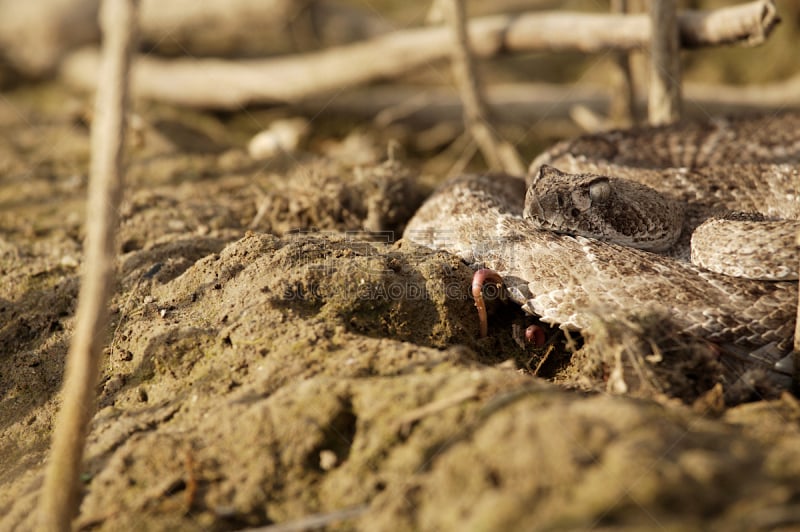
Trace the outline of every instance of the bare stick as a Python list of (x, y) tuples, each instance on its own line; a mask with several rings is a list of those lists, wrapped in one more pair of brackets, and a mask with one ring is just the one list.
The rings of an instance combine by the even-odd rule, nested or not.
[[(300, 109), (313, 113), (330, 112), (362, 117), (379, 117), (379, 122), (383, 127), (394, 122), (408, 123), (421, 127), (433, 126), (444, 121), (455, 121), (463, 118), (462, 99), (449, 87), (438, 86), (428, 87), (397, 83), (355, 89), (342, 93), (332, 100), (330, 96), (310, 98), (296, 104)], [(605, 113), (610, 97), (610, 89), (601, 85), (582, 84), (570, 86), (567, 94), (566, 85), (551, 83), (504, 83), (485, 86), (486, 96), (493, 116), (500, 120), (522, 124), (544, 116), (563, 119), (567, 119), (571, 108), (576, 105), (583, 105), (598, 113)]]
[(525, 167), (519, 155), (511, 144), (499, 137), (490, 121), (489, 110), (476, 73), (473, 59), (469, 47), (469, 38), (467, 33), (466, 16), (463, 0), (448, 0), (444, 6), (447, 21), (453, 32), (452, 55), (452, 65), (454, 75), (464, 109), (464, 115), (467, 127), (480, 149), (490, 168), (501, 169), (511, 174), (524, 175)]
[[(141, 0), (138, 25), (140, 38), (150, 53), (171, 56), (178, 54), (221, 57), (255, 57), (315, 49), (322, 45), (344, 44), (390, 31), (391, 24), (372, 10), (312, 0)], [(0, 0), (0, 56), (23, 75), (36, 78), (53, 72), (64, 55), (76, 47), (101, 41), (97, 13), (99, 0), (37, 0), (30, 2), (15, 0)]]
[(650, 86), (648, 106), (648, 118), (651, 125), (660, 125), (673, 123), (680, 119), (681, 95), (679, 40), (677, 20), (677, 5), (676, 0), (651, 0), (650, 11), (652, 30), (652, 36), (650, 50)]
[(786, 80), (762, 84), (754, 84), (742, 86), (731, 86), (711, 84), (689, 83), (684, 84), (684, 90), (687, 100), (697, 102), (709, 112), (719, 114), (745, 111), (796, 108), (800, 107), (800, 74)]
[(78, 509), (78, 484), (88, 425), (94, 411), (95, 389), (108, 318), (107, 304), (113, 284), (115, 261), (114, 239), (122, 187), (122, 161), (128, 93), (127, 80), (136, 24), (136, 0), (104, 0), (99, 17), (104, 36), (103, 63), (95, 105), (95, 120), (92, 127), (92, 153), (87, 208), (87, 230), (84, 272), (76, 317), (76, 326), (66, 364), (62, 406), (57, 418), (49, 461), (42, 490), (39, 518), (40, 530), (66, 531), (71, 529), (71, 521)]
[[(346, 91), (333, 99), (329, 97), (312, 98), (296, 104), (300, 110), (313, 114), (322, 113), (343, 114), (367, 119), (374, 118), (382, 127), (398, 122), (417, 128), (431, 127), (444, 122), (455, 122), (462, 119), (463, 111), (459, 97), (449, 87), (422, 87), (418, 85), (388, 84)], [(612, 97), (611, 88), (587, 83), (568, 86), (555, 83), (523, 83), (492, 84), (486, 87), (487, 99), (494, 117), (503, 122), (525, 124), (533, 120), (545, 120), (547, 127), (540, 128), (546, 130), (558, 123), (567, 124), (571, 110), (578, 106), (584, 107), (599, 115), (607, 114)], [(731, 114), (756, 111), (765, 112), (778, 109), (800, 109), (800, 75), (783, 81), (765, 84), (738, 86), (711, 84), (685, 83), (683, 88), (684, 100), (697, 105), (686, 105), (684, 113), (687, 117), (696, 116), (707, 119), (707, 114)], [(574, 127), (565, 130), (560, 126), (555, 136), (568, 136), (577, 134)], [(641, 108), (647, 103), (640, 97), (636, 104)]]
[(467, 127), (487, 161), (490, 167), (498, 168), (502, 166), (497, 146), (498, 140), (490, 126), (488, 117), (489, 113), (475, 69), (474, 62), (469, 47), (469, 37), (467, 33), (466, 15), (463, 0), (443, 0), (437, 4), (442, 11), (446, 22), (450, 27), (453, 37), (451, 48), (451, 63), (453, 74), (463, 107), (464, 117)]
[[(352, 45), (333, 48), (319, 52), (272, 59), (237, 61), (183, 59), (161, 60), (151, 57), (137, 59), (134, 71), (134, 91), (141, 96), (185, 105), (218, 108), (234, 108), (255, 102), (292, 102), (395, 76), (448, 57), (452, 36), (449, 28), (432, 27), (399, 31)], [(508, 16), (492, 16), (472, 20), (469, 25), (469, 35), (472, 52), (478, 57), (490, 57), (503, 53), (555, 50), (579, 50), (585, 52), (640, 49), (650, 45), (650, 21), (647, 15), (623, 15), (538, 12)], [(684, 43), (691, 42), (692, 46), (739, 42), (750, 43), (752, 35), (767, 35), (777, 22), (772, 0), (758, 0), (732, 8), (725, 8), (712, 12), (685, 11), (680, 14), (678, 19)], [(84, 88), (94, 88), (98, 63), (96, 52), (86, 50), (72, 54), (64, 64), (61, 72), (69, 82)], [(729, 26), (719, 26), (719, 20), (729, 20)], [(774, 15), (762, 17), (765, 11)]]
[(712, 41), (718, 44), (728, 44), (737, 43), (747, 46), (753, 46), (762, 44), (774, 27), (780, 20), (773, 0), (765, 0), (754, 2), (746, 3), (712, 11), (686, 11), (678, 15), (681, 46), (688, 48), (706, 46)]
[[(633, 71), (632, 51), (619, 51), (614, 58), (621, 76), (618, 85), (620, 91), (616, 91), (612, 99), (610, 112), (611, 118), (618, 122), (623, 121), (634, 125), (639, 122), (636, 87)], [(626, 14), (631, 12), (630, 0), (611, 0), (611, 12)]]

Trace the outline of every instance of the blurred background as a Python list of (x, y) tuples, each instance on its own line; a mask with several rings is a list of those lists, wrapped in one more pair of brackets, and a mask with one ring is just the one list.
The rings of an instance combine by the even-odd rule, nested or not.
[[(136, 102), (142, 128), (154, 127), (159, 135), (197, 152), (247, 146), (254, 136), (279, 120), (279, 132), (264, 140), (255, 157), (270, 158), (281, 143), (279, 152), (300, 150), (358, 159), (358, 150), (384, 152), (391, 141), (426, 172), (441, 176), (485, 164), (465, 137), (460, 105), (444, 49), (410, 69), (387, 65), (398, 58), (386, 55), (387, 74), (339, 86), (334, 83), (313, 91), (313, 76), (327, 77), (305, 61), (326, 52), (333, 58), (355, 43), (401, 35), (443, 23), (437, 2), (378, 0), (213, 0), (204, 2), (142, 0), (140, 54), (157, 67), (149, 77), (153, 90), (138, 91)], [(630, 53), (630, 74), (638, 104), (631, 117), (620, 63), (627, 60), (617, 51), (590, 53), (549, 51), (503, 54), (477, 59), (478, 73), (493, 106), (493, 125), (529, 160), (554, 140), (583, 132), (626, 126), (643, 120), (647, 90), (647, 53), (641, 50)], [(90, 122), (89, 97), (93, 88), (100, 36), (97, 22), (98, 0), (0, 0), (0, 89), (6, 102), (66, 112), (74, 120)], [(717, 114), (793, 108), (800, 105), (800, 56), (798, 52), (800, 2), (777, 1), (776, 5), (781, 21), (764, 44), (752, 47), (736, 45), (682, 51), (684, 114), (692, 119)], [(550, 11), (565, 14), (608, 13), (623, 3), (631, 13), (646, 13), (648, 1), (553, 0), (505, 0), (493, 2), (467, 1), (467, 15), (474, 21), (500, 14), (513, 15)], [(271, 97), (265, 80), (280, 88), (281, 74), (251, 81), (228, 80), (224, 69), (193, 81), (192, 73), (176, 74), (180, 68), (210, 71), (212, 58), (254, 73), (283, 60), (288, 93)], [(717, 0), (679, 1), (680, 8), (705, 10), (747, 4)], [(148, 106), (168, 105), (170, 118), (149, 118)], [(291, 82), (305, 79), (306, 87), (303, 94), (291, 94)], [(361, 66), (343, 56), (342, 69), (357, 71)], [(260, 85), (266, 94), (238, 96), (243, 91), (257, 92)], [(188, 96), (200, 89), (205, 99)]]

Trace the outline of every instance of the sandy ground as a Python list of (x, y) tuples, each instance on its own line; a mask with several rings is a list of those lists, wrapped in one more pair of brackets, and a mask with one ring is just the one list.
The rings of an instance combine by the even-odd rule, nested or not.
[[(788, 530), (800, 524), (800, 404), (792, 395), (758, 387), (757, 377), (736, 380), (707, 345), (676, 340), (658, 329), (656, 320), (601, 325), (574, 356), (569, 346), (583, 341), (550, 330), (551, 346), (532, 350), (513, 339), (530, 320), (502, 303), (495, 304), (489, 338), (479, 339), (469, 285), (472, 271), (454, 257), (397, 241), (389, 244), (427, 192), (408, 165), (395, 160), (358, 166), (313, 156), (254, 162), (243, 149), (249, 132), (237, 117), (191, 114), (154, 106), (140, 109), (141, 123), (132, 140), (127, 196), (121, 213), (118, 276), (102, 376), (85, 462), (83, 503), (75, 527), (96, 530), (231, 530), (302, 520), (344, 530), (707, 530)], [(31, 529), (74, 316), (80, 273), (88, 154), (87, 99), (49, 88), (16, 93), (0, 104), (0, 530)], [(640, 358), (644, 373), (624, 363), (642, 329), (648, 331), (646, 346), (672, 355)]]

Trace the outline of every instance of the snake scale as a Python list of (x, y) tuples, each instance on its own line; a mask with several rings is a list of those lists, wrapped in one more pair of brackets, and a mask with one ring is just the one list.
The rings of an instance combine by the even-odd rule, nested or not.
[[(585, 329), (597, 316), (612, 317), (647, 310), (663, 312), (676, 332), (699, 336), (721, 344), (735, 344), (750, 348), (773, 344), (785, 352), (791, 345), (798, 294), (797, 281), (750, 280), (712, 272), (688, 262), (691, 233), (709, 215), (730, 211), (763, 213), (767, 218), (800, 219), (800, 113), (712, 119), (707, 122), (625, 130), (586, 135), (559, 143), (539, 156), (530, 166), (529, 183), (545, 164), (567, 173), (588, 173), (627, 178), (650, 186), (683, 206), (686, 212), (679, 241), (659, 254), (606, 241), (544, 230), (522, 216), (527, 187), (524, 178), (502, 174), (463, 175), (445, 182), (419, 209), (407, 226), (403, 237), (419, 244), (454, 253), (471, 265), (491, 268), (502, 275), (511, 298), (545, 322), (571, 329)], [(791, 246), (789, 266), (796, 274), (798, 262), (797, 247)], [(750, 243), (749, 236), (738, 239), (742, 247), (763, 247)]]

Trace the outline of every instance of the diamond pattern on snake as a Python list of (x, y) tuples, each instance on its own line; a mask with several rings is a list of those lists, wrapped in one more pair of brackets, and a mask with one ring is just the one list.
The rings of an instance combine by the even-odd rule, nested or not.
[(798, 249), (795, 243), (800, 217), (800, 113), (784, 113), (651, 128), (643, 128), (588, 135), (557, 144), (532, 161), (527, 179), (503, 174), (463, 175), (443, 183), (408, 223), (403, 237), (420, 244), (454, 253), (471, 265), (492, 268), (502, 275), (512, 299), (545, 322), (571, 329), (584, 330), (597, 315), (614, 317), (649, 308), (664, 313), (675, 331), (752, 349), (769, 344), (785, 352), (791, 348), (797, 302)]

